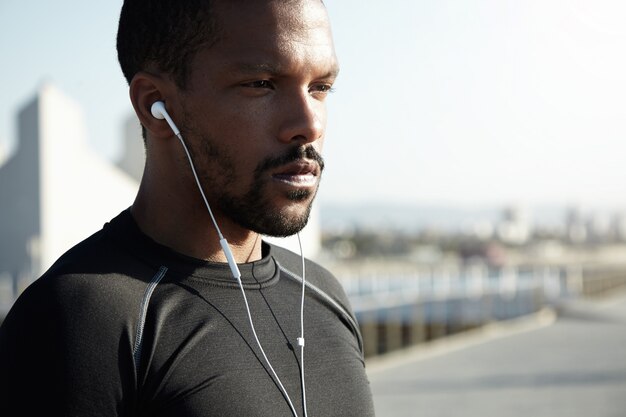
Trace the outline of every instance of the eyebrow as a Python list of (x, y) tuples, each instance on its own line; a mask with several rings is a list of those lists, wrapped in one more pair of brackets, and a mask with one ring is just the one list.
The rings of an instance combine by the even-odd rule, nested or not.
[[(257, 63), (253, 64), (249, 63), (236, 63), (232, 65), (233, 71), (243, 74), (253, 74), (266, 73), (275, 76), (285, 73), (282, 66), (268, 63)], [(333, 64), (329, 70), (321, 78), (337, 78), (339, 71), (339, 67), (337, 64)]]
[(248, 74), (264, 73), (268, 73), (274, 75), (279, 74), (281, 67), (267, 63), (259, 63), (255, 64), (247, 63), (237, 63), (233, 65), (233, 69), (238, 72)]

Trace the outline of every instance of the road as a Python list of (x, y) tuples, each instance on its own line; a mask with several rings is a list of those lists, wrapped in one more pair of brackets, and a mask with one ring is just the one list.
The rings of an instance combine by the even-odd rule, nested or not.
[(425, 417), (530, 417), (626, 417), (626, 294), (622, 294), (599, 301), (578, 300), (560, 306), (557, 316), (548, 312), (506, 324), (496, 324), (478, 332), (415, 348), (406, 352), (367, 362), (378, 417), (414, 416)]

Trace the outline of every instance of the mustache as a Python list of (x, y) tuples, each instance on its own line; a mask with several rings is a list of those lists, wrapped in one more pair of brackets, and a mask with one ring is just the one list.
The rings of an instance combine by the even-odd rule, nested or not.
[(314, 160), (319, 166), (321, 174), (325, 166), (323, 157), (320, 154), (311, 144), (307, 146), (303, 146), (291, 148), (283, 155), (276, 157), (268, 157), (259, 164), (255, 171), (257, 173), (261, 173), (264, 171), (280, 167), (287, 164), (304, 159)]

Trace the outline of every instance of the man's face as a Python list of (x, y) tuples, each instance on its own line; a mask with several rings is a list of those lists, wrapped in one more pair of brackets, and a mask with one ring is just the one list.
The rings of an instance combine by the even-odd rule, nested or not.
[(311, 205), (319, 184), (323, 163), (320, 156), (326, 125), (326, 97), (335, 79), (338, 68), (325, 8), (317, 0), (289, 2), (275, 1), (218, 2), (216, 9), (220, 30), (220, 40), (212, 46), (200, 51), (193, 61), (186, 90), (180, 94), (184, 114), (181, 131), (191, 149), (205, 192), (214, 211), (246, 229), (269, 235), (284, 236), (293, 234), (306, 225)]

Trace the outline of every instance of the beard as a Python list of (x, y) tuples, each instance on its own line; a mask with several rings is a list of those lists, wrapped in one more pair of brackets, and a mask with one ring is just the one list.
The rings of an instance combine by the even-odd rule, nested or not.
[(314, 198), (317, 191), (301, 190), (290, 191), (287, 195), (287, 199), (295, 203), (300, 202), (306, 205), (305, 209), (297, 213), (288, 214), (285, 210), (275, 209), (265, 191), (268, 184), (263, 181), (263, 174), (268, 170), (305, 158), (316, 161), (320, 168), (320, 177), (324, 167), (323, 157), (310, 145), (291, 148), (288, 152), (281, 156), (273, 158), (267, 158), (259, 163), (254, 172), (254, 180), (248, 192), (239, 197), (224, 195), (218, 201), (218, 205), (223, 213), (236, 223), (260, 234), (277, 237), (285, 237), (290, 236), (302, 230), (308, 222)]
[(221, 213), (237, 224), (247, 229), (263, 235), (278, 237), (287, 237), (299, 232), (305, 227), (309, 219), (313, 201), (317, 191), (301, 190), (290, 191), (286, 196), (288, 201), (307, 205), (302, 210), (290, 210), (284, 207), (276, 207), (269, 195), (268, 182), (264, 180), (266, 171), (306, 158), (318, 162), (320, 179), (325, 165), (322, 157), (313, 146), (294, 146), (282, 155), (275, 157), (269, 157), (259, 162), (254, 171), (253, 180), (247, 191), (239, 195), (235, 195), (230, 192), (237, 176), (236, 165), (233, 160), (215, 147), (213, 140), (205, 135), (192, 134), (198, 138), (199, 150), (194, 146), (187, 145), (194, 161), (210, 162), (213, 167), (203, 164), (199, 166), (199, 176), (206, 195), (211, 194)]

